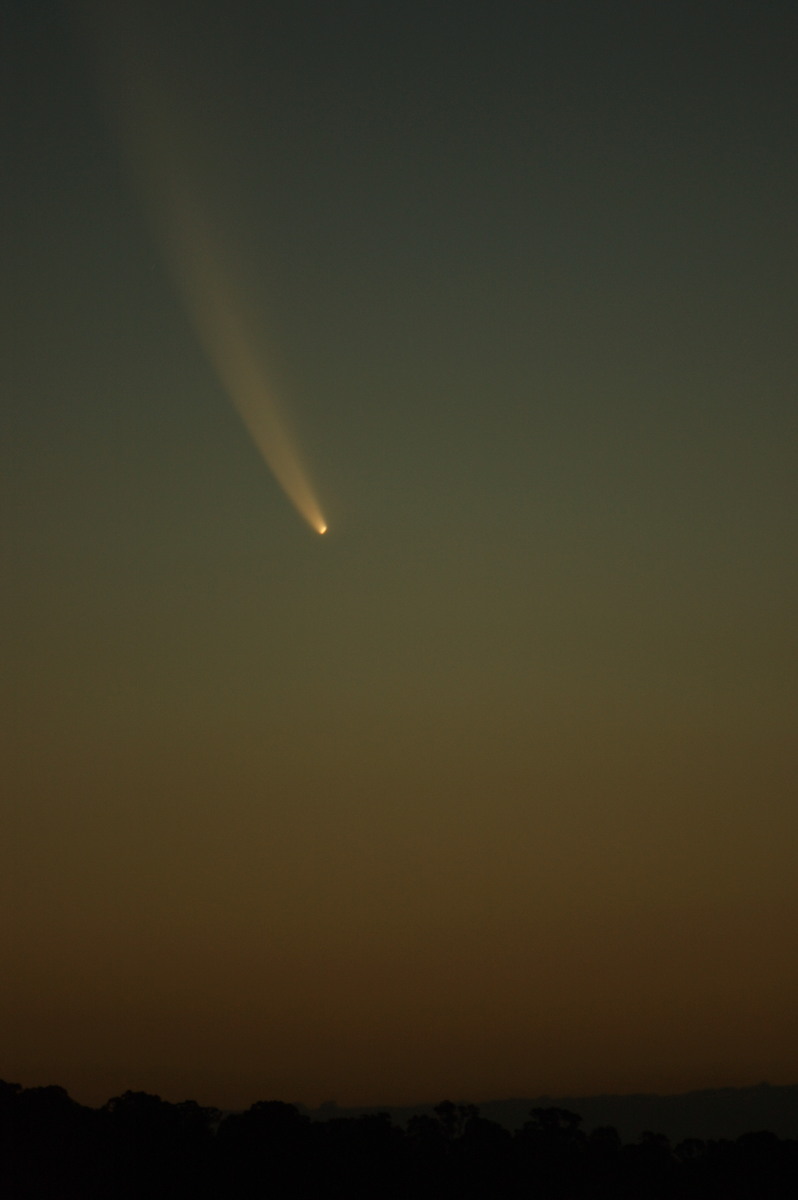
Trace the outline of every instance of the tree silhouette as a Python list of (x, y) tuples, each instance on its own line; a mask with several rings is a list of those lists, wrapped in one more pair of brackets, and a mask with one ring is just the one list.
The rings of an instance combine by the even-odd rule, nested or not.
[(616, 1129), (604, 1127), (585, 1134), (579, 1115), (561, 1108), (535, 1108), (515, 1134), (482, 1117), (475, 1106), (444, 1101), (429, 1113), (412, 1117), (405, 1130), (393, 1124), (386, 1113), (312, 1121), (294, 1106), (275, 1101), (259, 1102), (244, 1112), (226, 1115), (189, 1101), (174, 1105), (150, 1093), (128, 1091), (95, 1110), (76, 1104), (61, 1087), (21, 1089), (18, 1084), (0, 1082), (0, 1200), (276, 1200), (514, 1200), (794, 1200), (798, 1193), (798, 1143), (763, 1131), (744, 1134), (735, 1141), (686, 1139), (673, 1148), (665, 1136), (646, 1130), (635, 1143), (622, 1145)]

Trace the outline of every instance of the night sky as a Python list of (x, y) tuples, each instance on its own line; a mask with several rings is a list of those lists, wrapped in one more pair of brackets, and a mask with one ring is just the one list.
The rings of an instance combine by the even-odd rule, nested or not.
[[(796, 304), (798, 297), (798, 7), (790, 0), (324, 0), (170, 0), (112, 5), (117, 20), (62, 0), (5, 0), (0, 31), (1, 475), (3, 581), (0, 1076), (29, 1085), (58, 1083), (89, 1104), (133, 1088), (235, 1108), (258, 1099), (372, 1104), (798, 1082), (798, 746)], [(242, 420), (203, 338), (185, 281), (197, 229), (188, 208), (211, 232), (231, 290), (208, 288), (203, 300), (221, 320), (234, 299), (330, 529), (319, 538), (284, 493)]]

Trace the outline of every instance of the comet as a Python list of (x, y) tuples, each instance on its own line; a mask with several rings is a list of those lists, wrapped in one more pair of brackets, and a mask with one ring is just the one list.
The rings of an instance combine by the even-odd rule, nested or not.
[(187, 145), (194, 141), (176, 116), (182, 108), (165, 83), (167, 76), (151, 51), (156, 39), (141, 37), (139, 14), (122, 4), (109, 5), (88, 0), (79, 10), (95, 44), (112, 118), (135, 184), (148, 214), (176, 289), (181, 296), (202, 348), (229, 400), (283, 492), (310, 527), (322, 536), (329, 529), (285, 413), (270, 380), (270, 372), (244, 298), (244, 289), (234, 277), (219, 229), (210, 221), (191, 178)]
[(266, 464), (297, 511), (316, 532), (324, 534), (328, 527), (285, 414), (269, 382), (268, 369), (248, 325), (239, 290), (235, 287), (211, 228), (197, 204), (175, 177), (171, 181), (169, 201), (162, 215), (168, 217), (164, 240), (167, 258), (203, 346), (219, 380)]

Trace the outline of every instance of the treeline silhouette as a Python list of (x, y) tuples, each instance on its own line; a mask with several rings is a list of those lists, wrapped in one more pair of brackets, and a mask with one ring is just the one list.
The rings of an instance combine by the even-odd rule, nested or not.
[(348, 1200), (584, 1200), (658, 1200), (671, 1197), (697, 1200), (794, 1200), (798, 1195), (798, 1141), (763, 1131), (747, 1133), (733, 1140), (685, 1140), (673, 1146), (665, 1136), (650, 1131), (626, 1145), (612, 1126), (583, 1132), (579, 1115), (562, 1108), (535, 1108), (515, 1133), (481, 1116), (477, 1107), (443, 1102), (429, 1115), (414, 1115), (403, 1129), (382, 1114), (314, 1121), (290, 1103), (260, 1101), (244, 1112), (228, 1114), (192, 1102), (170, 1103), (148, 1093), (129, 1091), (96, 1109), (78, 1104), (59, 1086), (24, 1089), (16, 1084), (0, 1082), (0, 1198), (9, 1200), (277, 1200), (309, 1197)]

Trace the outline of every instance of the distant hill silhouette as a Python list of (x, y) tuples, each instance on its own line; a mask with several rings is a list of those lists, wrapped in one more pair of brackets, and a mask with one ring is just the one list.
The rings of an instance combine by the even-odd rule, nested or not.
[[(582, 1116), (585, 1130), (613, 1125), (625, 1141), (636, 1140), (644, 1130), (657, 1130), (675, 1142), (688, 1138), (734, 1138), (752, 1130), (767, 1130), (782, 1138), (798, 1138), (798, 1085), (762, 1085), (699, 1090), (673, 1095), (648, 1094), (581, 1096), (542, 1096), (477, 1102), (481, 1116), (510, 1130), (521, 1129), (532, 1108), (556, 1107), (574, 1111)], [(314, 1120), (388, 1112), (395, 1123), (405, 1125), (414, 1116), (432, 1113), (434, 1106), (382, 1106), (378, 1108), (348, 1108), (329, 1103), (315, 1109), (302, 1109)]]

